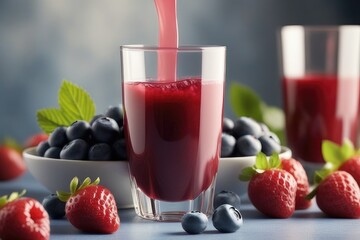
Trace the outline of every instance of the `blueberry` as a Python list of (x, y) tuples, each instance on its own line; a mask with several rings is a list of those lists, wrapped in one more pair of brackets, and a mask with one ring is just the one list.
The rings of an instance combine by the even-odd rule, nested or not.
[(48, 158), (52, 158), (59, 159), (60, 157), (61, 148), (57, 147), (51, 147), (47, 149), (44, 154), (44, 157)]
[(120, 138), (124, 138), (125, 137), (124, 132), (124, 127), (122, 126), (120, 127), (119, 128), (119, 136)]
[(56, 194), (50, 194), (43, 199), (42, 204), (47, 212), (48, 212), (49, 217), (52, 219), (60, 219), (64, 217), (65, 215), (65, 207), (66, 203), (60, 200)]
[(95, 115), (90, 121), (90, 125), (92, 125), (98, 118), (105, 117), (105, 115), (101, 114), (97, 114), (99, 115)]
[(237, 231), (243, 224), (243, 219), (241, 214), (240, 211), (233, 206), (228, 204), (223, 204), (216, 208), (213, 214), (212, 219), (213, 224), (216, 229), (221, 232), (226, 233), (231, 233)]
[(115, 139), (119, 137), (120, 131), (119, 127), (115, 120), (111, 118), (105, 117), (101, 117), (95, 121), (91, 127), (92, 127), (92, 133), (95, 140), (95, 141), (100, 142), (112, 143)]
[(207, 226), (208, 220), (207, 216), (205, 214), (198, 211), (192, 211), (187, 213), (182, 217), (181, 222), (182, 226), (185, 231), (190, 234), (197, 234), (201, 233), (205, 230)]
[(273, 152), (280, 153), (281, 149), (281, 148), (280, 144), (276, 142), (273, 138), (268, 135), (264, 135), (260, 137), (259, 140), (260, 141), (262, 146), (261, 150), (265, 155), (270, 156)]
[(252, 135), (256, 137), (257, 138), (262, 135), (262, 130), (260, 124), (251, 118), (247, 117), (240, 117), (234, 122), (234, 126), (233, 133), (236, 139), (237, 138), (238, 138), (245, 135)]
[(66, 134), (66, 127), (57, 127), (50, 135), (48, 140), (51, 147), (63, 147), (68, 141)]
[(233, 153), (236, 142), (236, 140), (233, 136), (226, 133), (222, 133), (221, 144), (221, 157), (226, 157), (231, 156), (232, 152)]
[(110, 106), (107, 110), (105, 114), (105, 116), (113, 119), (116, 121), (119, 127), (123, 126), (123, 108), (120, 106)]
[(47, 149), (48, 150), (50, 147), (49, 142), (47, 141), (44, 141), (40, 142), (36, 148), (36, 152), (38, 156), (44, 156), (44, 155)]
[(60, 153), (60, 158), (63, 159), (82, 160), (83, 160), (87, 159), (88, 155), (89, 146), (87, 142), (85, 140), (81, 139), (77, 139), (70, 141), (68, 144), (63, 147)]
[(81, 139), (88, 140), (90, 136), (91, 132), (91, 128), (89, 123), (83, 120), (79, 120), (74, 122), (67, 128), (66, 133), (66, 135), (69, 141), (71, 141), (77, 139)]
[(234, 128), (234, 124), (233, 120), (232, 120), (229, 118), (225, 118), (227, 117), (223, 118), (223, 120), (222, 131), (229, 134), (232, 134)]
[(270, 131), (267, 125), (263, 123), (260, 123), (260, 126), (262, 130), (262, 132), (266, 134), (270, 132)]
[(279, 144), (281, 144), (281, 142), (278, 136), (273, 132), (269, 132), (267, 135), (271, 138), (276, 142)]
[(240, 205), (241, 201), (240, 196), (235, 193), (231, 191), (224, 191), (224, 190), (220, 192), (214, 197), (214, 209), (215, 209), (221, 205), (226, 204), (228, 204), (233, 206), (238, 209), (240, 209)]
[(238, 153), (242, 156), (254, 156), (258, 154), (261, 150), (262, 146), (259, 140), (253, 136), (251, 135), (244, 135), (237, 140), (236, 145), (236, 149)]
[(88, 155), (89, 160), (111, 160), (112, 158), (112, 150), (110, 146), (106, 143), (97, 143), (90, 147)]
[(122, 138), (115, 141), (112, 146), (113, 151), (115, 156), (114, 156), (116, 160), (126, 160), (128, 158), (127, 155), (126, 144), (125, 139)]

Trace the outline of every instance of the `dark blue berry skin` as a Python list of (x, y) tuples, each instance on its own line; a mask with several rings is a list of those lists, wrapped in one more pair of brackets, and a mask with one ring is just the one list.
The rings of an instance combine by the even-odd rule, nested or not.
[(112, 150), (108, 143), (97, 143), (90, 147), (88, 155), (89, 160), (111, 160), (112, 158)]
[(89, 146), (87, 142), (85, 140), (81, 139), (75, 139), (64, 146), (60, 153), (60, 158), (62, 159), (81, 160), (86, 160), (88, 157)]
[(65, 215), (65, 207), (66, 203), (60, 200), (59, 199), (56, 194), (52, 194), (47, 196), (43, 199), (42, 204), (45, 209), (48, 213), (49, 217), (52, 219), (60, 219), (64, 217)]
[(223, 120), (222, 131), (226, 133), (231, 134), (233, 133), (234, 125), (233, 119), (232, 121), (230, 118), (225, 118), (227, 117), (223, 118)]
[(43, 157), (47, 149), (48, 150), (50, 147), (49, 142), (47, 141), (43, 141), (41, 142), (40, 142), (36, 148), (36, 151), (37, 155)]
[(187, 213), (182, 217), (181, 222), (182, 226), (185, 231), (190, 234), (197, 234), (201, 233), (205, 230), (207, 226), (208, 220), (207, 216), (205, 214), (198, 211), (192, 211)]
[(92, 129), (92, 134), (94, 138), (95, 141), (100, 142), (111, 143), (119, 137), (120, 131), (120, 130), (116, 121), (111, 118), (105, 117), (103, 117), (96, 120), (91, 127)]
[(66, 133), (66, 134), (68, 141), (71, 141), (77, 139), (81, 139), (88, 140), (90, 137), (91, 132), (91, 128), (89, 123), (83, 120), (79, 120), (74, 122), (67, 128)]
[(276, 142), (273, 138), (268, 135), (264, 135), (260, 137), (259, 140), (261, 142), (261, 146), (262, 146), (261, 150), (265, 155), (269, 156), (273, 153), (280, 153), (281, 149), (281, 148), (280, 144)]
[(261, 143), (258, 139), (251, 135), (246, 135), (239, 138), (236, 143), (236, 149), (237, 153), (241, 156), (254, 156), (258, 154), (261, 151), (262, 147)]
[(234, 151), (234, 150), (236, 143), (236, 139), (231, 135), (226, 133), (222, 133), (221, 144), (221, 157), (227, 157), (231, 156)]
[(127, 152), (125, 139), (122, 138), (117, 140), (112, 144), (112, 147), (114, 155), (115, 160), (127, 160)]
[(49, 158), (59, 159), (60, 157), (61, 148), (57, 147), (51, 147), (47, 149), (44, 154), (44, 157)]
[(233, 206), (238, 209), (240, 209), (241, 200), (239, 196), (235, 193), (231, 191), (226, 191), (224, 190), (220, 192), (214, 197), (214, 209), (215, 209), (224, 204), (228, 204)]
[(105, 115), (101, 114), (97, 114), (99, 115), (96, 115), (91, 119), (90, 124), (91, 126), (98, 118), (105, 117)]
[(223, 233), (231, 233), (237, 231), (243, 224), (243, 219), (241, 214), (239, 210), (232, 206), (228, 204), (223, 204), (216, 208), (213, 214), (212, 219), (213, 224), (215, 228), (219, 231)]
[(276, 142), (279, 144), (281, 144), (281, 142), (278, 136), (273, 132), (269, 132), (267, 135), (271, 138)]
[(65, 127), (57, 127), (50, 135), (48, 141), (50, 146), (53, 147), (62, 147), (69, 142), (67, 138), (66, 133), (67, 128)]
[(107, 110), (105, 114), (105, 116), (113, 119), (116, 121), (119, 127), (123, 126), (123, 110), (121, 106), (110, 106)]
[(256, 137), (256, 138), (260, 137), (263, 133), (260, 124), (251, 118), (247, 117), (239, 117), (234, 123), (233, 136), (234, 134), (235, 138), (238, 138), (245, 135), (252, 135)]

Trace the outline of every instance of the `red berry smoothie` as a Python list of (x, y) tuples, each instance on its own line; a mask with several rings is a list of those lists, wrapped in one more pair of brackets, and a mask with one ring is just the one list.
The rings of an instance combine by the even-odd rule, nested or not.
[(203, 191), (207, 189), (214, 180), (217, 172), (220, 152), (222, 118), (223, 114), (223, 82), (204, 82), (196, 77), (174, 81), (132, 82), (123, 83), (123, 102), (125, 111), (124, 126), (128, 149), (131, 177), (135, 180), (137, 185), (148, 197), (159, 200), (172, 202), (190, 200), (195, 199)]
[(357, 138), (359, 119), (359, 79), (340, 79), (336, 76), (320, 75), (310, 75), (302, 78), (287, 78), (283, 79), (283, 87), (284, 105), (286, 120), (287, 144), (292, 150), (295, 157), (305, 161), (321, 163), (324, 162), (321, 151), (322, 140), (330, 140), (335, 142), (341, 144), (344, 138), (349, 138), (355, 145)]

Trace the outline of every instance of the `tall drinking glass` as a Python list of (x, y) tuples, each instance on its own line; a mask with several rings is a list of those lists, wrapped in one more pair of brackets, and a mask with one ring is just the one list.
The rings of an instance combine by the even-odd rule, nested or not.
[[(219, 46), (198, 46), (180, 47), (176, 49), (129, 45), (121, 47), (122, 84), (124, 113), (124, 127), (129, 159), (130, 173), (133, 199), (136, 213), (143, 218), (162, 221), (180, 221), (183, 214), (189, 211), (200, 211), (208, 215), (212, 213), (214, 189), (219, 159), (222, 126), (225, 70), (225, 47)], [(165, 55), (168, 60), (167, 64), (175, 66), (176, 72), (172, 74), (166, 74), (169, 78), (160, 77), (166, 66), (161, 60)]]
[(359, 119), (360, 42), (360, 26), (286, 26), (281, 29), (280, 40), (281, 58), (282, 62), (281, 66), (284, 107), (286, 119), (286, 133), (288, 146), (292, 149), (294, 157), (316, 166), (324, 162), (322, 155), (321, 146), (323, 140), (330, 140), (340, 144), (347, 138), (356, 144), (358, 131)]

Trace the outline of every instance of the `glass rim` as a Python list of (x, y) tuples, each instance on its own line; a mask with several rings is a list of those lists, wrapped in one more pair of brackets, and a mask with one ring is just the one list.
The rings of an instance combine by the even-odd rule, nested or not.
[(344, 25), (285, 25), (280, 27), (281, 30), (288, 29), (293, 29), (297, 28), (297, 29), (301, 28), (308, 31), (337, 31), (342, 28), (354, 29), (355, 30), (360, 30), (360, 25), (354, 24), (346, 24)]
[(173, 50), (184, 52), (198, 52), (210, 50), (226, 50), (226, 46), (218, 45), (180, 45), (180, 46), (176, 48), (168, 47), (161, 47), (154, 45), (153, 45), (131, 44), (129, 45), (121, 45), (120, 48), (121, 51), (125, 50), (134, 51), (138, 50), (141, 51), (175, 51)]

